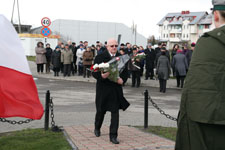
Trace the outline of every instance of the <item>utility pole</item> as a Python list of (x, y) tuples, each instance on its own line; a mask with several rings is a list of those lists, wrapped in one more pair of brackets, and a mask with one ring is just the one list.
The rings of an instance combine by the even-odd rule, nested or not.
[[(17, 6), (18, 14), (18, 18), (19, 22), (18, 25), (19, 33), (21, 33), (21, 25), (20, 18), (19, 5), (19, 0), (17, 0)], [(15, 2), (16, 0), (14, 0), (13, 4), (12, 15), (11, 19), (11, 23), (14, 24), (13, 21), (14, 10), (15, 6)]]

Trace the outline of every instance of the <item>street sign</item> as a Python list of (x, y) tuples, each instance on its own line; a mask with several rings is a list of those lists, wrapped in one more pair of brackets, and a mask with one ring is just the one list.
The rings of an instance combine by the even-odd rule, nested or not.
[(41, 23), (43, 27), (47, 27), (50, 26), (51, 22), (51, 21), (48, 17), (44, 17), (43, 19), (42, 17)]
[(41, 34), (46, 37), (50, 36), (51, 34), (51, 30), (47, 27), (43, 27), (41, 30)]

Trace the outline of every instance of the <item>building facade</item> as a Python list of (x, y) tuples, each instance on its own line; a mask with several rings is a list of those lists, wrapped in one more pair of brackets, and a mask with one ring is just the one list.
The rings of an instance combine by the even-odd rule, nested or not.
[(183, 11), (179, 13), (169, 13), (163, 18), (161, 20), (157, 25), (159, 26), (159, 31), (160, 35), (159, 40), (162, 42), (166, 42), (169, 49), (173, 49), (172, 48), (174, 44), (178, 44), (182, 45), (185, 44), (189, 44), (193, 42), (197, 42), (197, 41), (201, 35), (202, 36), (205, 32), (207, 32), (211, 30), (215, 27), (213, 23), (212, 22), (212, 15), (207, 13), (208, 12), (197, 12)]

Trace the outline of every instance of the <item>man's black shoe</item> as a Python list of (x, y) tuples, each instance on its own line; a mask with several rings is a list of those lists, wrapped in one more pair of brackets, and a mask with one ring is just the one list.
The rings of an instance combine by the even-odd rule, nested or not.
[(96, 137), (100, 137), (101, 133), (100, 134), (100, 130), (96, 130), (95, 128), (94, 133)]
[(118, 142), (117, 138), (110, 138), (110, 141), (114, 144), (119, 144), (119, 140)]

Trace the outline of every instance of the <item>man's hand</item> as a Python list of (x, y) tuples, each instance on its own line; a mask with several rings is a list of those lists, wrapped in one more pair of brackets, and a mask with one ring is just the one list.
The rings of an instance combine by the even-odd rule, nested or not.
[(122, 85), (123, 83), (122, 77), (121, 79), (120, 77), (117, 81), (118, 84)]
[(103, 79), (109, 78), (108, 77), (110, 73), (108, 72), (104, 73), (101, 74), (101, 75)]

